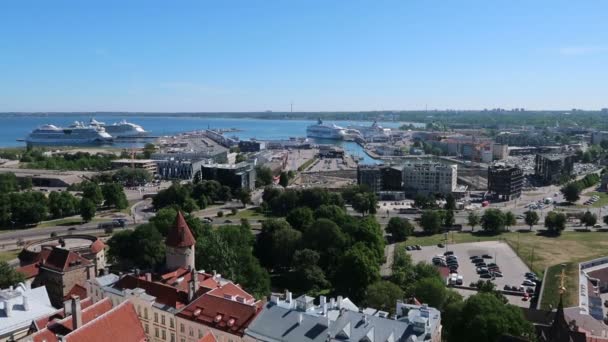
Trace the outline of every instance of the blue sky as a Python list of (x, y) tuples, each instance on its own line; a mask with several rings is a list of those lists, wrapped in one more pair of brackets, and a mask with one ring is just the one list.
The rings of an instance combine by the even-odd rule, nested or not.
[(407, 110), (430, 108), (474, 109), (523, 107), (529, 109), (608, 108), (608, 1), (515, 0), (493, 1), (410, 0), (392, 1), (316, 0), (182, 1), (46, 1), (0, 1), (0, 111), (261, 111), (265, 110), (288, 111), (291, 100), (296, 111)]

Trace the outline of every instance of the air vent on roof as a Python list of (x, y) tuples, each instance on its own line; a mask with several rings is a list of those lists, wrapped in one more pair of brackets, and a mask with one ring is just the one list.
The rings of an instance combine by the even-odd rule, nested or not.
[(230, 318), (228, 321), (227, 325), (228, 327), (232, 327), (234, 325), (235, 321), (235, 319), (234, 318)]
[(216, 316), (214, 320), (216, 323), (221, 321), (222, 320), (222, 316), (223, 315), (220, 314), (216, 315)]
[(245, 301), (245, 300), (244, 298), (240, 296), (236, 296), (236, 301), (242, 303), (246, 302)]
[(195, 316), (199, 316), (201, 313), (203, 311), (199, 308), (198, 308), (194, 311), (193, 315)]

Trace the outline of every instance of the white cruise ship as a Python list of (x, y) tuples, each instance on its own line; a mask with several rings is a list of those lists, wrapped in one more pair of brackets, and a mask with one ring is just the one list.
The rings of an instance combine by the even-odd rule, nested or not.
[(317, 123), (318, 124), (311, 125), (307, 127), (307, 137), (314, 138), (327, 139), (340, 140), (344, 139), (345, 134), (345, 130), (341, 127), (334, 124), (331, 125), (325, 124), (323, 122), (320, 118)]
[(142, 126), (122, 120), (120, 122), (116, 122), (110, 125), (107, 125), (103, 122), (96, 121), (95, 119), (91, 119), (89, 124), (92, 126), (101, 127), (105, 128), (106, 132), (112, 136), (116, 138), (130, 138), (143, 137), (147, 136), (149, 132), (145, 131)]
[(25, 140), (28, 145), (94, 145), (109, 144), (113, 142), (113, 138), (101, 127), (87, 126), (80, 124), (64, 128), (49, 124), (38, 127), (30, 133)]
[(363, 138), (371, 142), (375, 142), (388, 141), (391, 133), (391, 129), (381, 127), (375, 120), (371, 126), (357, 125), (349, 125), (348, 128), (350, 130), (354, 130), (358, 131)]

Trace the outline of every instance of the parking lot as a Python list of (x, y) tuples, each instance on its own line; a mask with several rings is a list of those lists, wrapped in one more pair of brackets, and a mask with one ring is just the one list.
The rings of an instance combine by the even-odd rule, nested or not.
[[(525, 273), (531, 271), (506, 243), (495, 241), (456, 244), (441, 248), (436, 246), (425, 246), (420, 250), (408, 251), (412, 257), (413, 262), (422, 262), (431, 263), (434, 256), (441, 255), (448, 251), (453, 251), (458, 260), (458, 275), (463, 276), (463, 285), (468, 286), (473, 282), (480, 280), (492, 280), (496, 285), (496, 289), (503, 290), (505, 285), (520, 287), (525, 278)], [(476, 269), (476, 265), (472, 263), (470, 258), (473, 256), (482, 256), (484, 255), (492, 257), (483, 259), (486, 264), (494, 263), (497, 264), (503, 276), (492, 279), (485, 278), (481, 278)], [(521, 296), (507, 296), (510, 303), (520, 306), (528, 306), (529, 302), (523, 301)], [(467, 296), (471, 294), (471, 290), (463, 291), (463, 295)]]

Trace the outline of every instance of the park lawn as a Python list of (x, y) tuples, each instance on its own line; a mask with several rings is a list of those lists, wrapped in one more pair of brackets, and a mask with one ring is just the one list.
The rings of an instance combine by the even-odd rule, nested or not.
[(16, 258), (20, 251), (21, 250), (13, 250), (9, 251), (4, 251), (0, 252), (0, 262), (7, 262)]
[[(510, 232), (495, 236), (479, 236), (469, 233), (459, 233), (455, 232), (448, 235), (448, 243), (459, 243), (498, 240), (508, 243), (529, 268), (538, 275), (542, 275), (547, 267), (549, 268), (541, 304), (541, 308), (548, 308), (551, 303), (555, 308), (559, 298), (558, 291), (559, 281), (556, 276), (561, 270), (561, 264), (566, 264), (566, 294), (564, 298), (564, 306), (578, 305), (578, 263), (583, 261), (605, 256), (604, 252), (608, 246), (608, 235), (604, 232), (564, 232), (558, 237), (549, 237), (538, 235), (534, 232)], [(405, 244), (433, 245), (444, 241), (444, 234), (439, 234), (431, 236), (410, 237)]]
[(244, 210), (239, 210), (236, 215), (229, 214), (225, 216), (227, 216), (232, 218), (243, 219), (241, 218), (252, 219), (263, 219), (267, 217), (262, 213), (257, 212), (255, 209), (246, 209)]

